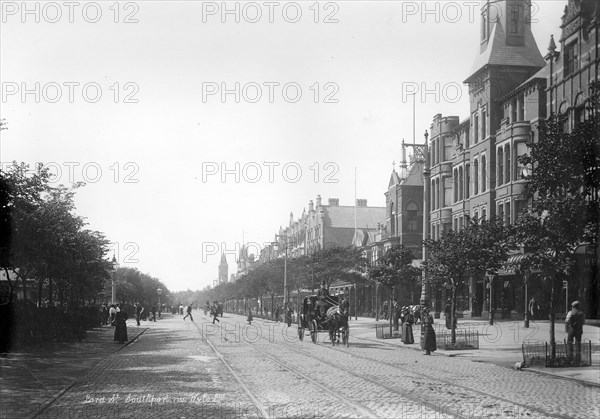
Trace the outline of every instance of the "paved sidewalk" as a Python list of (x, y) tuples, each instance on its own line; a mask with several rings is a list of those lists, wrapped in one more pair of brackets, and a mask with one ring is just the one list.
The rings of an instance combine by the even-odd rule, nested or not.
[(30, 417), (74, 385), (87, 371), (112, 354), (122, 349), (127, 345), (132, 342), (150, 326), (157, 323), (151, 322), (142, 322), (139, 328), (133, 319), (127, 320), (128, 343), (122, 344), (113, 341), (114, 327), (106, 326), (88, 331), (86, 338), (79, 342), (47, 342), (34, 346), (20, 349), (3, 355), (0, 359), (0, 419), (16, 417)]
[[(446, 350), (438, 349), (435, 353), (447, 356), (468, 358), (475, 362), (484, 362), (512, 368), (516, 362), (523, 360), (521, 344), (525, 341), (538, 342), (549, 342), (550, 321), (530, 321), (530, 328), (524, 329), (522, 321), (496, 321), (491, 326), (487, 321), (475, 320), (458, 320), (458, 328), (466, 329), (479, 332), (479, 349), (473, 350)], [(590, 339), (592, 346), (592, 366), (575, 368), (556, 368), (532, 367), (525, 370), (583, 382), (590, 385), (600, 386), (600, 327), (585, 325), (584, 329), (583, 340)], [(416, 325), (412, 328), (416, 343), (412, 345), (405, 345), (398, 339), (376, 339), (375, 325), (388, 324), (386, 320), (376, 321), (371, 318), (365, 318), (359, 317), (356, 321), (353, 317), (350, 322), (351, 338), (366, 339), (415, 350), (419, 350), (420, 326)], [(567, 336), (562, 322), (557, 322), (555, 326), (555, 337), (557, 342), (562, 342)], [(437, 333), (443, 330), (448, 332), (443, 319), (435, 319), (435, 329)]]

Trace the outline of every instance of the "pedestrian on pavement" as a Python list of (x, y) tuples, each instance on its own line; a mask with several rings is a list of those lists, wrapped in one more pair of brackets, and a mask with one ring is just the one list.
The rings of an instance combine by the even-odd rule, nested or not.
[(451, 318), (452, 308), (450, 299), (448, 299), (444, 309), (445, 319), (446, 328), (449, 329), (451, 329)]
[(399, 324), (400, 308), (396, 297), (394, 297), (392, 305), (393, 325), (394, 330), (397, 331), (399, 328)]
[(108, 323), (108, 309), (106, 303), (104, 302), (101, 306), (99, 310), (99, 316), (101, 323), (101, 325), (107, 325)]
[(389, 320), (388, 309), (388, 304), (387, 300), (383, 302), (382, 315), (382, 316), (385, 320)]
[(128, 315), (125, 310), (120, 308), (118, 303), (116, 309), (115, 323), (115, 327), (114, 340), (121, 344), (122, 344), (128, 340), (127, 335), (127, 331), (126, 320), (128, 319)]
[(429, 312), (428, 307), (423, 307), (421, 315), (421, 342), (422, 350), (424, 350), (426, 355), (431, 355), (431, 351), (432, 352), (436, 350), (436, 336), (433, 327), (434, 320), (432, 315)]
[(278, 304), (275, 311), (275, 315), (276, 323), (280, 322), (279, 321), (280, 311), (280, 308)]
[(292, 322), (293, 309), (291, 305), (292, 304), (289, 304), (286, 311), (285, 315), (285, 319), (288, 326), (289, 327), (290, 327)]
[[(573, 362), (573, 355), (575, 355), (574, 364), (579, 365), (581, 360), (581, 342), (583, 331), (583, 326), (585, 323), (585, 317), (584, 313), (580, 308), (580, 301), (575, 301), (571, 303), (572, 309), (567, 314), (565, 322), (568, 334), (567, 341), (568, 358)], [(575, 354), (573, 352), (573, 341), (575, 341)]]
[(138, 302), (135, 307), (135, 311), (137, 326), (140, 326), (140, 320), (144, 309), (140, 303)]
[(220, 323), (220, 321), (218, 318), (219, 311), (218, 307), (218, 303), (217, 300), (215, 300), (211, 308), (211, 314), (213, 317), (213, 325), (215, 322), (215, 320)]
[(153, 318), (152, 320), (155, 322), (156, 322), (156, 316), (157, 308), (156, 303), (154, 303), (151, 309), (151, 311)]
[(412, 327), (413, 322), (413, 318), (409, 311), (408, 307), (403, 307), (403, 313), (402, 317), (403, 321), (402, 324), (401, 341), (405, 344), (414, 344), (414, 337)]
[(180, 302), (179, 309), (179, 314), (182, 315), (183, 315), (183, 306)]
[(192, 311), (192, 304), (189, 304), (187, 307), (187, 313), (184, 317), (183, 319), (185, 322), (185, 319), (189, 316), (191, 321), (193, 322)]
[(484, 301), (483, 304), (482, 311), (487, 312), (489, 312), (489, 307), (490, 309), (489, 302), (489, 297), (486, 296)]
[(109, 316), (107, 320), (108, 324), (109, 324), (112, 326), (116, 325), (115, 324), (116, 310), (116, 305), (111, 303), (109, 311)]
[(250, 309), (248, 309), (248, 313), (247, 320), (249, 325), (251, 325), (251, 323), (253, 320), (252, 310)]
[(477, 317), (480, 316), (479, 304), (478, 300), (476, 296), (473, 296), (472, 301), (473, 312), (473, 316)]
[(534, 295), (530, 300), (528, 308), (531, 316), (531, 320), (534, 320), (536, 316), (537, 311), (540, 309), (539, 304), (536, 302), (535, 297)]

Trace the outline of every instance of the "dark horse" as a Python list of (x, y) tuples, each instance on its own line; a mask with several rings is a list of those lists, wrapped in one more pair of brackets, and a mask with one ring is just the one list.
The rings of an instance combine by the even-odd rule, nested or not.
[(339, 339), (340, 334), (342, 334), (343, 343), (347, 345), (348, 332), (349, 304), (347, 300), (343, 300), (340, 304), (332, 307), (327, 312), (327, 323), (329, 327), (329, 336), (333, 346)]

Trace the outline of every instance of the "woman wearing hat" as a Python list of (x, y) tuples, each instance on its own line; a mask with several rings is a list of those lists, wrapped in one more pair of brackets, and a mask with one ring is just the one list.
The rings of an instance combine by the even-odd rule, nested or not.
[(425, 355), (430, 355), (432, 351), (436, 351), (436, 336), (433, 327), (434, 320), (429, 311), (428, 307), (423, 307), (422, 310), (421, 323), (422, 321), (421, 332), (421, 348), (425, 351)]
[(402, 307), (402, 326), (401, 341), (405, 344), (414, 344), (414, 338), (412, 328), (413, 318), (408, 309), (408, 307)]

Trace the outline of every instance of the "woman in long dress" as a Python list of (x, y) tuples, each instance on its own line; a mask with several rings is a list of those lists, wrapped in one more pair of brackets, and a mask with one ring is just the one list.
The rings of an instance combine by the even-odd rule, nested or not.
[(127, 335), (127, 330), (126, 321), (128, 318), (127, 312), (123, 309), (122, 310), (118, 304), (116, 310), (115, 322), (115, 326), (114, 340), (122, 344), (128, 340)]
[(426, 355), (430, 355), (432, 351), (436, 351), (436, 336), (433, 327), (434, 320), (430, 313), (428, 308), (424, 307), (422, 310), (421, 321), (421, 329), (422, 337), (421, 342), (422, 350), (424, 350)]
[(414, 344), (414, 337), (412, 327), (413, 322), (413, 318), (406, 306), (403, 311), (402, 322), (402, 330), (401, 339), (404, 344)]

